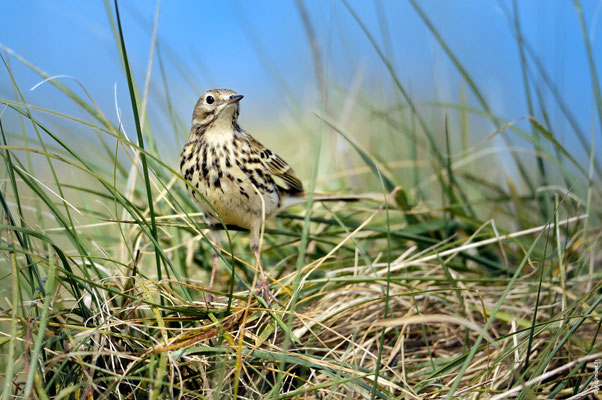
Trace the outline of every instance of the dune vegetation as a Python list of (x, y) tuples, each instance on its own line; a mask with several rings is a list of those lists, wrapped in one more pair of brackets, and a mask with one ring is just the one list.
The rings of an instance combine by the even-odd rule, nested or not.
[[(169, 89), (169, 79), (161, 70), (161, 53), (151, 53), (156, 65), (143, 76), (133, 76), (118, 11), (107, 6), (131, 97), (119, 101), (122, 115), (135, 120), (136, 133), (127, 135), (85, 91), (86, 84), (50, 76), (9, 48), (1, 47), (2, 66), (11, 77), (15, 97), (0, 99), (0, 135), (1, 272), (0, 359), (3, 398), (77, 399), (202, 398), (364, 398), (411, 399), (596, 398), (602, 343), (599, 335), (602, 322), (601, 167), (590, 122), (577, 121), (529, 44), (523, 40), (519, 21), (506, 9), (522, 62), (522, 76), (530, 113), (509, 121), (499, 117), (465, 67), (417, 2), (411, 2), (463, 79), (457, 104), (439, 102), (417, 103), (374, 36), (351, 6), (345, 4), (388, 73), (381, 79), (388, 90), (377, 103), (366, 100), (370, 87), (343, 87), (320, 76), (320, 57), (314, 57), (322, 105), (296, 113), (289, 132), (300, 152), (290, 162), (302, 178), (309, 199), (266, 222), (260, 255), (281, 305), (267, 302), (253, 289), (259, 277), (246, 232), (223, 226), (216, 297), (209, 308), (205, 302), (214, 246), (206, 240), (207, 228), (178, 171), (178, 159), (166, 156), (146, 115), (150, 83)], [(16, 63), (25, 65), (81, 110), (76, 116), (29, 104), (26, 92), (11, 70)], [(589, 157), (575, 157), (546, 117), (548, 105), (534, 88), (535, 79), (548, 90), (570, 124), (575, 147)], [(165, 92), (165, 118), (173, 123), (174, 138), (183, 146), (190, 125), (171, 114), (170, 95)], [(597, 125), (602, 119), (602, 102), (588, 36), (582, 35), (590, 58)], [(357, 202), (313, 202), (313, 193), (357, 195)], [(85, 149), (64, 131), (82, 131), (93, 136), (96, 150)], [(286, 148), (292, 141), (273, 142), (274, 151), (293, 154), (297, 149)], [(484, 132), (468, 122), (476, 118), (494, 129)], [(8, 114), (19, 124), (5, 124)]]

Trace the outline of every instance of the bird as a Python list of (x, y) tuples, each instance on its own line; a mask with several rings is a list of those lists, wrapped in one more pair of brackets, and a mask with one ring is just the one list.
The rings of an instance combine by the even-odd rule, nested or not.
[[(261, 229), (263, 222), (276, 214), (285, 204), (287, 200), (302, 197), (304, 193), (303, 185), (289, 164), (241, 128), (238, 122), (240, 111), (240, 102), (244, 96), (228, 89), (211, 89), (202, 94), (194, 106), (190, 134), (180, 155), (180, 173), (188, 183), (187, 189), (203, 213), (208, 225), (233, 225), (250, 231), (250, 247), (261, 275), (260, 290), (268, 305), (272, 299), (280, 303), (270, 290), (268, 278), (263, 269), (259, 249)], [(214, 251), (209, 290), (213, 289), (218, 259), (218, 252)], [(211, 230), (208, 236), (213, 243), (218, 243), (219, 232)], [(210, 297), (206, 301), (210, 305)]]

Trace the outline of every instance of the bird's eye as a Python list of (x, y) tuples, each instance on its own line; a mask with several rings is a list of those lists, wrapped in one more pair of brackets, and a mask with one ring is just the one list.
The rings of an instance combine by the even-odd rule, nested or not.
[(213, 96), (207, 96), (206, 98), (206, 102), (207, 104), (211, 104), (214, 103), (215, 100)]

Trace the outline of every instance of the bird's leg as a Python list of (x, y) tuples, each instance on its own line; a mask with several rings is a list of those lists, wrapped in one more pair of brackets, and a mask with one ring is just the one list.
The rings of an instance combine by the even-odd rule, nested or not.
[(256, 264), (260, 270), (261, 278), (261, 282), (257, 285), (259, 286), (259, 290), (266, 301), (269, 307), (272, 299), (282, 307), (282, 304), (274, 295), (270, 290), (269, 285), (269, 281), (263, 269), (261, 261), (260, 256), (258, 245), (252, 243), (251, 248), (255, 256)]
[(219, 257), (217, 252), (215, 250), (213, 253), (213, 258), (212, 269), (209, 286), (209, 290), (213, 290), (213, 284), (216, 270), (217, 266), (218, 259)]
[[(208, 290), (211, 291), (213, 290), (213, 285), (219, 257), (217, 243), (219, 239), (219, 233), (215, 231), (211, 230), (208, 235), (211, 241), (216, 248), (213, 252), (213, 257), (212, 268)], [(217, 300), (217, 296), (211, 293), (206, 293), (206, 303), (209, 308), (211, 305), (211, 301)]]
[[(213, 286), (215, 274), (217, 267), (218, 259), (219, 257), (217, 251), (213, 251), (213, 259), (211, 275), (208, 290), (211, 291), (213, 290)], [(206, 293), (206, 303), (209, 308), (211, 305), (211, 301), (216, 300), (217, 300), (217, 296), (216, 296), (212, 293)]]

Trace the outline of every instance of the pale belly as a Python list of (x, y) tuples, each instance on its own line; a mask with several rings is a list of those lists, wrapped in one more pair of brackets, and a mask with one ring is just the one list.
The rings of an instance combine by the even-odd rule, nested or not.
[(230, 225), (235, 225), (249, 230), (261, 223), (263, 213), (266, 220), (275, 213), (279, 206), (279, 197), (277, 191), (269, 192), (263, 192), (261, 198), (257, 193), (251, 184), (247, 180), (240, 183), (223, 178), (220, 182), (220, 187), (216, 188), (212, 185), (207, 185), (207, 181), (200, 183), (198, 188), (200, 193), (205, 197), (206, 202), (198, 195), (194, 196), (201, 209), (204, 213), (209, 223), (215, 224), (220, 222), (216, 215), (216, 212), (224, 223)]

